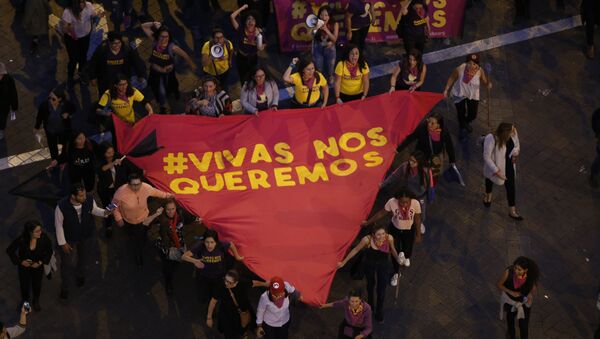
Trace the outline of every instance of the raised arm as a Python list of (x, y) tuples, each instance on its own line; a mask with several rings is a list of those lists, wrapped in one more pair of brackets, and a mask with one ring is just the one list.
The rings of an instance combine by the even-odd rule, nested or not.
[(177, 45), (174, 45), (173, 48), (173, 52), (177, 55), (184, 59), (188, 65), (189, 65), (193, 72), (195, 72), (197, 68), (197, 67), (193, 61), (187, 53)]
[(154, 33), (153, 29), (157, 29), (161, 27), (161, 23), (159, 22), (154, 22), (150, 21), (152, 22), (146, 22), (141, 25), (142, 30), (143, 30), (147, 37), (152, 38), (153, 38)]
[(292, 81), (291, 76), (292, 72), (299, 60), (299, 58), (295, 57), (297, 58), (293, 58), (290, 64), (286, 70), (285, 71), (282, 77), (285, 83), (286, 82), (287, 84), (291, 84), (293, 83), (293, 79)]
[(338, 268), (342, 268), (347, 262), (357, 254), (364, 248), (369, 245), (370, 240), (369, 236), (364, 236), (361, 240), (359, 244), (355, 246), (341, 262), (338, 262), (337, 266)]
[(249, 5), (245, 4), (244, 5), (235, 11), (230, 15), (230, 21), (235, 31), (236, 30), (237, 31), (239, 29), (240, 25), (237, 20), (237, 18), (240, 14), (240, 13), (248, 8), (248, 6)]

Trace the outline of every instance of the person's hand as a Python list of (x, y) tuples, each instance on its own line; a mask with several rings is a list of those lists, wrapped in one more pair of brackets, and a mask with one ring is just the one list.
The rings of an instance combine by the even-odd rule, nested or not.
[(391, 86), (388, 92), (390, 94), (394, 92), (395, 91), (395, 87), (393, 86)]
[(113, 166), (120, 166), (122, 162), (122, 161), (120, 158), (113, 161)]
[(174, 68), (174, 66), (173, 65), (169, 65), (164, 67), (165, 73), (167, 73), (171, 72)]
[(241, 10), (245, 10), (249, 8), (248, 4), (245, 4), (241, 7), (240, 8)]
[(496, 176), (503, 180), (507, 180), (506, 176), (500, 171), (498, 171), (498, 172), (494, 174)]
[(444, 98), (448, 98), (448, 90), (446, 89), (445, 88), (443, 92)]
[(338, 262), (337, 264), (337, 268), (339, 269), (343, 267), (345, 264), (344, 262)]
[(33, 262), (29, 259), (25, 259), (27, 260), (23, 260), (21, 263), (22, 266), (25, 267), (30, 267), (32, 263)]
[(209, 102), (207, 99), (201, 99), (203, 100), (199, 100), (198, 103), (200, 106), (204, 107), (208, 106)]
[(96, 79), (92, 79), (88, 82), (94, 87), (98, 86), (97, 85), (97, 81)]
[(31, 264), (32, 269), (33, 268), (37, 268), (41, 266), (41, 263), (39, 262), (35, 262)]
[(263, 328), (261, 327), (263, 326), (259, 326), (256, 331), (257, 338), (258, 336), (259, 338), (264, 336), (265, 334), (265, 332)]
[(420, 230), (417, 230), (417, 232), (415, 232), (415, 243), (421, 243), (422, 239), (422, 234), (421, 236)]
[(67, 243), (63, 244), (65, 245), (61, 245), (61, 247), (64, 253), (66, 254), (70, 254), (72, 250), (72, 247)]
[(159, 29), (160, 28), (162, 24), (159, 22), (155, 22), (154, 21), (153, 26), (155, 29)]
[(487, 84), (488, 89), (492, 89), (492, 83), (490, 82), (488, 82), (488, 86)]
[(193, 261), (195, 262), (193, 263), (195, 267), (199, 269), (203, 269), (205, 266), (205, 264), (200, 260), (195, 260), (197, 261)]
[(257, 46), (257, 48), (260, 52), (261, 51), (265, 50), (267, 44), (264, 41), (262, 44)]
[(513, 164), (515, 164), (517, 162), (518, 156), (519, 155), (512, 155), (511, 158)]
[(410, 92), (414, 92), (417, 88), (417, 86), (415, 85), (411, 85), (409, 89)]
[(244, 256), (241, 256), (239, 255), (234, 258), (238, 261), (242, 261), (244, 260)]
[(159, 207), (156, 211), (155, 214), (158, 216), (162, 214), (164, 210), (164, 208), (163, 207)]
[(363, 220), (361, 223), (361, 227), (369, 226), (367, 225), (369, 224), (367, 220)]
[(324, 103), (320, 106), (322, 110), (324, 108), (328, 105), (327, 104), (326, 102), (322, 102)]
[(175, 197), (174, 196), (172, 193), (168, 192), (167, 191), (167, 196), (166, 194), (167, 199), (171, 199)]
[(28, 312), (25, 308), (25, 306), (22, 306), (21, 309), (21, 314), (24, 315), (28, 314)]
[(347, 41), (351, 41), (352, 39), (352, 31), (348, 31), (350, 32), (347, 32), (346, 37), (347, 37)]
[(343, 104), (343, 101), (339, 98), (337, 98), (336, 101), (337, 104)]
[(119, 227), (123, 227), (125, 224), (123, 220), (118, 220), (120, 221), (116, 221), (116, 223)]
[(299, 58), (297, 57), (295, 57), (293, 58), (291, 63), (295, 65), (299, 62)]
[(276, 106), (272, 106), (270, 109), (274, 111), (277, 111), (278, 109), (278, 107)]
[(207, 318), (206, 323), (207, 327), (212, 328), (213, 326), (213, 319), (211, 318)]
[(334, 45), (332, 41), (328, 41), (326, 48), (332, 48)]
[(53, 159), (48, 167), (49, 168), (53, 168), (57, 166), (58, 165), (58, 161), (55, 159)]

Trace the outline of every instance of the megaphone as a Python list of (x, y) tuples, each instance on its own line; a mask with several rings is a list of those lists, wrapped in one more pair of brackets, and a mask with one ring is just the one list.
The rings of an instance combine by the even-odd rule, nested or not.
[(215, 59), (219, 59), (219, 58), (223, 57), (224, 53), (224, 48), (219, 44), (215, 44), (210, 48), (210, 52), (211, 56)]
[(318, 18), (317, 15), (313, 14), (308, 15), (305, 22), (308, 28), (316, 28), (312, 31), (315, 32), (324, 25), (324, 21)]

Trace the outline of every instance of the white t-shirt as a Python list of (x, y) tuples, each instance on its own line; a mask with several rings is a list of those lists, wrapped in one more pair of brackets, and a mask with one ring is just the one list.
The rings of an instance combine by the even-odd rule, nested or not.
[(93, 5), (89, 2), (85, 2), (85, 7), (80, 14), (79, 20), (74, 16), (70, 8), (65, 9), (62, 16), (62, 20), (66, 23), (71, 24), (75, 33), (74, 39), (83, 37), (88, 35), (91, 31), (91, 19), (95, 12)]
[[(260, 297), (256, 317), (256, 323), (260, 325), (263, 322), (272, 327), (281, 327), (287, 323), (290, 319), (289, 307), (290, 303), (289, 296), (285, 297), (281, 308), (277, 307), (269, 298), (269, 291), (265, 291)], [(295, 287), (287, 282), (284, 282), (285, 288), (288, 294), (294, 293)]]
[(421, 207), (419, 202), (415, 199), (411, 199), (410, 207), (406, 216), (401, 213), (399, 204), (397, 198), (391, 198), (385, 205), (384, 209), (389, 212), (393, 213), (391, 220), (393, 224), (397, 229), (404, 230), (410, 230), (413, 224), (415, 214), (421, 214)]

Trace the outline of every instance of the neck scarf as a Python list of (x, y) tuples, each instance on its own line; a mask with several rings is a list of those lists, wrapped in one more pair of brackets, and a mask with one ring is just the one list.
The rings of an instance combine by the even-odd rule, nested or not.
[(175, 214), (173, 218), (169, 220), (170, 228), (170, 234), (171, 238), (175, 245), (175, 247), (179, 248), (181, 247), (180, 242), (179, 236), (177, 231), (178, 219), (178, 215), (176, 211)]
[(526, 273), (523, 277), (524, 278), (518, 278), (517, 274), (515, 273), (513, 276), (513, 286), (517, 289), (519, 289), (525, 282), (527, 277)]
[(351, 78), (355, 78), (357, 75), (358, 68), (358, 64), (354, 65), (353, 65), (348, 61), (346, 61), (346, 66), (350, 74)]
[(479, 70), (479, 66), (470, 66), (468, 63), (465, 67), (465, 68), (462, 81), (466, 84), (468, 84), (477, 73)]
[(437, 129), (439, 130), (432, 131), (428, 131), (430, 137), (432, 141), (437, 142), (439, 142), (441, 139), (441, 129)]

